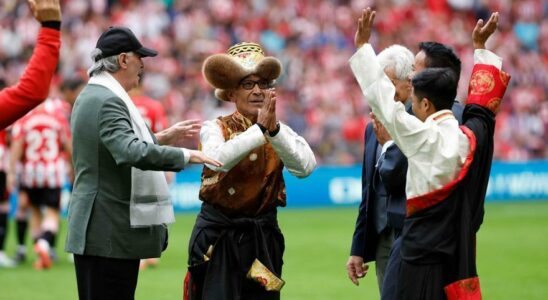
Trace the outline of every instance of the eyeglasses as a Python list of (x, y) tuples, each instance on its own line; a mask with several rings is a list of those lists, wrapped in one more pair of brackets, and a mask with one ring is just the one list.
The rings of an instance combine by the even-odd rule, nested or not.
[(272, 87), (273, 85), (269, 82), (265, 80), (257, 81), (247, 80), (240, 82), (241, 87), (246, 90), (252, 90), (257, 84), (260, 89), (267, 89)]

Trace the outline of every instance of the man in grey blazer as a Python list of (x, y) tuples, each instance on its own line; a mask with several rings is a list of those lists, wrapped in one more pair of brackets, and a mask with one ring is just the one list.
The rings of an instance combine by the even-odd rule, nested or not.
[(73, 137), (73, 160), (75, 179), (69, 210), (66, 251), (74, 254), (79, 299), (133, 299), (137, 282), (139, 263), (140, 258), (159, 257), (167, 245), (167, 231), (166, 224), (174, 222), (173, 210), (169, 197), (169, 192), (163, 171), (180, 171), (188, 163), (205, 163), (220, 166), (219, 162), (208, 158), (200, 151), (171, 147), (163, 144), (176, 142), (177, 129), (171, 128), (156, 136), (151, 133), (126, 92), (138, 85), (143, 71), (142, 57), (157, 56), (157, 51), (143, 47), (129, 29), (122, 27), (111, 27), (101, 35), (92, 54), (94, 65), (87, 71), (91, 78), (76, 100), (71, 117)]

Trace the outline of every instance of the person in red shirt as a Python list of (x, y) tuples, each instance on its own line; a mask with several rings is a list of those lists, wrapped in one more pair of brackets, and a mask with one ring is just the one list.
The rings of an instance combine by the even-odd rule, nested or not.
[[(9, 268), (15, 266), (15, 262), (6, 255), (4, 251), (6, 236), (8, 229), (9, 198), (9, 193), (7, 188), (6, 175), (7, 164), (8, 154), (7, 135), (5, 130), (0, 130), (0, 268)], [(0, 87), (3, 81), (0, 80)]]
[(61, 12), (59, 0), (29, 0), (31, 10), (34, 16), (42, 25), (37, 38), (37, 43), (34, 52), (24, 73), (17, 84), (14, 86), (0, 90), (0, 130), (5, 128), (23, 116), (46, 99), (48, 95), (50, 82), (55, 71), (59, 58), (59, 53), (61, 42), (60, 34)]
[(140, 87), (130, 92), (131, 99), (132, 99), (144, 120), (152, 131), (154, 133), (162, 131), (168, 127), (168, 122), (164, 108), (160, 102), (149, 97), (145, 95)]
[[(24, 214), (29, 205), (31, 209), (31, 229), (35, 244), (34, 250), (39, 257), (34, 266), (38, 269), (51, 267), (50, 250), (54, 247), (59, 225), (59, 216), (61, 188), (64, 184), (68, 169), (71, 168), (70, 163), (71, 144), (70, 133), (68, 121), (64, 116), (51, 110), (52, 101), (48, 100), (13, 125), (10, 164), (8, 176), (8, 183), (12, 188), (15, 184), (17, 163), (20, 163), (19, 182), (19, 204), (17, 213), (19, 218)], [(20, 244), (24, 245), (24, 237)]]
[[(4, 251), (5, 242), (8, 229), (9, 198), (9, 192), (7, 188), (7, 179), (6, 175), (8, 155), (9, 153), (6, 130), (0, 130), (0, 268), (10, 268), (16, 265), (14, 261), (8, 257)], [(4, 88), (6, 85), (4, 80), (0, 79), (0, 90)]]

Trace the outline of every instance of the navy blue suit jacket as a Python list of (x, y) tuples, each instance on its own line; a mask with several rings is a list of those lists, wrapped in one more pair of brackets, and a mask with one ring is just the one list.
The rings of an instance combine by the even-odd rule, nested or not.
[[(362, 172), (362, 200), (360, 205), (353, 237), (351, 251), (351, 255), (362, 257), (366, 263), (375, 259), (378, 237), (372, 215), (374, 211), (374, 197), (369, 196), (374, 192), (372, 184), (376, 161), (377, 147), (382, 147), (378, 142), (371, 122), (369, 123), (365, 132), (365, 145)], [(389, 226), (397, 230), (402, 229), (406, 211), (406, 197), (405, 193), (407, 166), (407, 159), (394, 143), (385, 151), (384, 158), (379, 161), (379, 174), (388, 194), (387, 205), (387, 221)], [(459, 123), (462, 124), (463, 105), (455, 100), (452, 110)], [(413, 115), (410, 105), (406, 110)]]
[[(377, 147), (382, 147), (378, 142), (371, 122), (369, 123), (365, 132), (365, 147), (362, 172), (362, 201), (360, 206), (353, 238), (351, 251), (351, 255), (359, 256), (363, 258), (366, 262), (375, 260), (375, 254), (377, 246), (378, 237), (372, 215), (374, 212), (374, 190), (372, 185), (376, 162)], [(407, 170), (407, 160), (396, 145), (391, 145), (386, 151), (383, 158), (380, 159), (378, 167), (380, 176), (388, 194), (387, 203), (387, 221), (389, 226), (398, 230), (402, 228), (405, 215), (405, 178)]]

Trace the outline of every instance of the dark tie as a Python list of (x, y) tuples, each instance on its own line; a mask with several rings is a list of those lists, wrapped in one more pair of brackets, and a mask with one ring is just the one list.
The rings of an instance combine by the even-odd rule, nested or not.
[[(387, 193), (385, 188), (381, 180), (377, 167), (375, 167), (373, 179), (374, 199), (374, 221), (375, 227), (378, 233), (381, 233), (387, 225), (387, 216), (386, 209)], [(383, 159), (381, 155), (382, 146), (377, 144), (376, 163), (380, 166), (379, 159)]]

